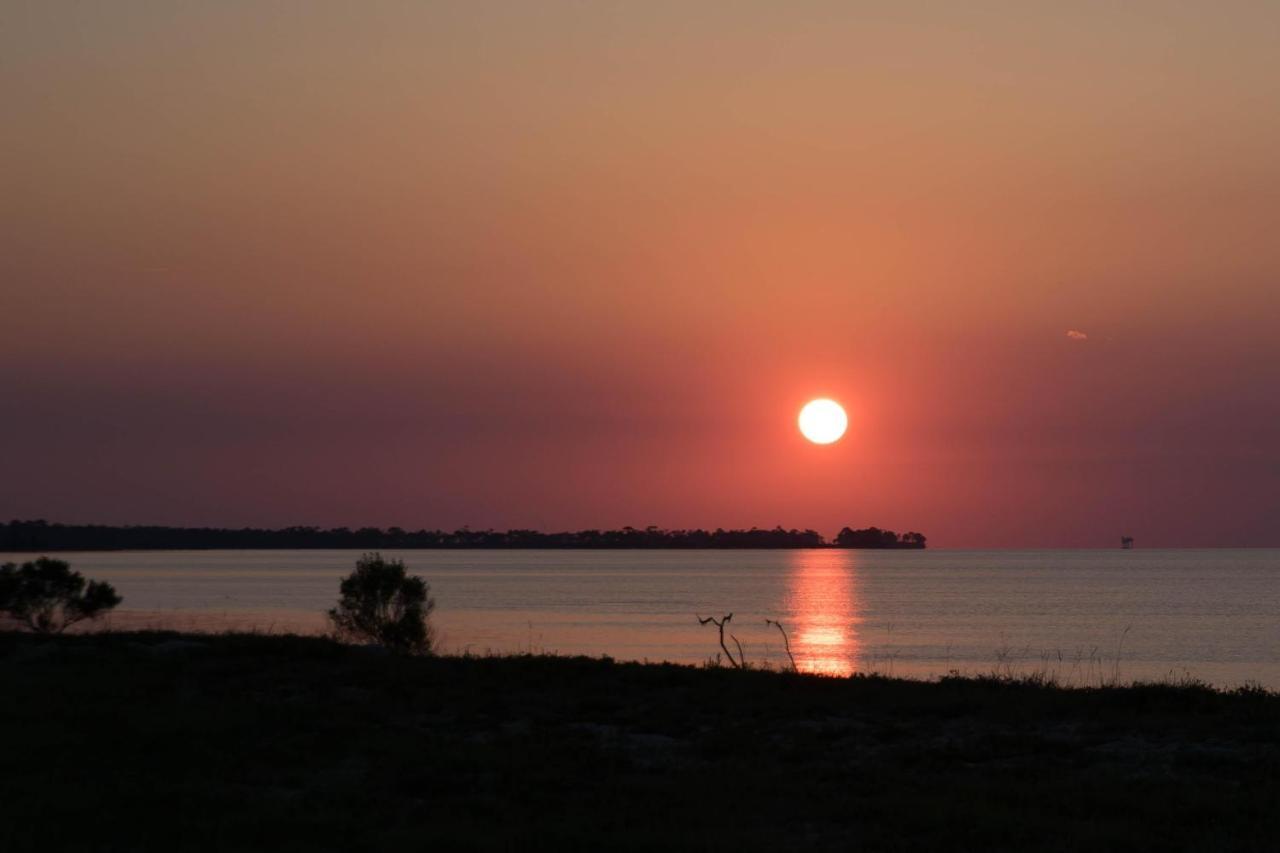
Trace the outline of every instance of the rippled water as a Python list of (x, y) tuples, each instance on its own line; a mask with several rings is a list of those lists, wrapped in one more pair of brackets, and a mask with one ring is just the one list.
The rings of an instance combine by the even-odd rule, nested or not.
[[(872, 671), (924, 677), (949, 672), (1044, 671), (1074, 683), (1193, 676), (1226, 686), (1254, 681), (1280, 689), (1280, 550), (1028, 551), (389, 551), (429, 580), (438, 603), (437, 620), (445, 650), (559, 652), (684, 662), (703, 662), (718, 652), (716, 629), (699, 626), (695, 616), (734, 614), (730, 626), (751, 662), (786, 663), (782, 635), (764, 619), (781, 620), (801, 669), (833, 673)], [(346, 551), (83, 552), (64, 556), (87, 576), (111, 581), (126, 601), (109, 620), (113, 626), (322, 631), (324, 610), (336, 599), (338, 583), (360, 554)]]

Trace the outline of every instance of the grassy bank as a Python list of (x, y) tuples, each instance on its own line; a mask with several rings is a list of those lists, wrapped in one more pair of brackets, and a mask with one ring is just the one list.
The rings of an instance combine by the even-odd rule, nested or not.
[(365, 849), (688, 850), (1273, 850), (1280, 839), (1280, 696), (1259, 691), (1219, 692), (1191, 685), (1073, 690), (997, 680), (956, 679), (930, 683), (874, 678), (837, 679), (556, 657), (396, 658), (315, 638), (141, 633), (40, 638), (0, 633), (0, 850), (360, 850)]

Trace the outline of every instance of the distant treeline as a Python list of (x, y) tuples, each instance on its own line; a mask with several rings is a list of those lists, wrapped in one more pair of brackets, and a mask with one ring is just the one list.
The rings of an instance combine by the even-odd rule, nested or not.
[(602, 549), (671, 549), (892, 548), (925, 548), (926, 537), (913, 531), (901, 535), (874, 527), (856, 530), (845, 526), (831, 543), (814, 530), (752, 528), (747, 530), (670, 530), (654, 527), (550, 533), (527, 530), (427, 530), (409, 531), (401, 529), (292, 527), (274, 530), (249, 528), (235, 529), (139, 526), (69, 525), (36, 520), (0, 524), (0, 551), (227, 549), (456, 549), (466, 548), (521, 549), (591, 548)]

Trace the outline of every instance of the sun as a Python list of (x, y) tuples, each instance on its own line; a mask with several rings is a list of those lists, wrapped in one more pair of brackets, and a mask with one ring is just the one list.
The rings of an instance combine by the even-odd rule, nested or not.
[(846, 431), (848, 423), (847, 415), (842, 407), (831, 399), (815, 399), (806, 404), (799, 413), (798, 424), (801, 433), (810, 441), (817, 444), (830, 444), (840, 439)]

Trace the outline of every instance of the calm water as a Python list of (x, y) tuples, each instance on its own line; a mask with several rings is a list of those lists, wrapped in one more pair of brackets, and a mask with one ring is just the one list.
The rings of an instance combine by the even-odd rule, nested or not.
[[(763, 620), (782, 620), (801, 669), (834, 673), (872, 671), (924, 677), (949, 672), (1048, 671), (1075, 683), (1191, 675), (1228, 687), (1252, 680), (1280, 689), (1280, 550), (998, 551), (422, 551), (388, 552), (428, 579), (438, 602), (437, 622), (445, 650), (582, 653), (628, 659), (702, 662), (718, 651), (715, 628), (699, 626), (694, 616), (734, 614), (731, 626), (752, 661), (785, 662), (781, 635)], [(335, 601), (339, 581), (360, 554), (346, 550), (76, 553), (66, 557), (87, 576), (111, 581), (126, 600), (109, 622), (111, 626), (323, 631), (323, 611)]]

